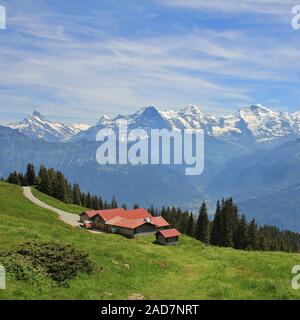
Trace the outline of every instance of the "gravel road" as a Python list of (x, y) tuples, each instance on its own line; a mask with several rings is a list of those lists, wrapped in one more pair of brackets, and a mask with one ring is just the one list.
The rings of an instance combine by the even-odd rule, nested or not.
[(76, 227), (80, 225), (79, 220), (79, 215), (63, 211), (59, 209), (53, 207), (43, 202), (38, 199), (32, 194), (31, 189), (30, 187), (23, 187), (23, 192), (25, 197), (35, 204), (41, 207), (52, 211), (56, 213), (62, 221), (74, 227)]

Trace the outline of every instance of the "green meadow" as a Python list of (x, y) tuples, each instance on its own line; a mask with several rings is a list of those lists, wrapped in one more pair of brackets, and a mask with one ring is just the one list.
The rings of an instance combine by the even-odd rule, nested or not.
[[(76, 248), (87, 251), (96, 269), (90, 274), (79, 274), (75, 279), (71, 281), (69, 287), (38, 287), (24, 281), (16, 280), (12, 274), (7, 273), (7, 290), (0, 290), (0, 299), (125, 299), (134, 294), (140, 295), (147, 299), (300, 299), (300, 292), (291, 288), (291, 270), (293, 266), (300, 263), (300, 255), (277, 252), (248, 252), (202, 245), (199, 241), (186, 236), (181, 237), (178, 246), (170, 247), (161, 246), (153, 243), (154, 237), (130, 239), (114, 234), (94, 234), (79, 228), (73, 228), (60, 221), (54, 213), (36, 206), (24, 197), (20, 187), (0, 182), (0, 250), (14, 248), (17, 244), (30, 240), (41, 240), (46, 241), (53, 240), (73, 244)], [(81, 212), (84, 208), (64, 204), (35, 190), (34, 195), (49, 204), (58, 208), (75, 213)]]

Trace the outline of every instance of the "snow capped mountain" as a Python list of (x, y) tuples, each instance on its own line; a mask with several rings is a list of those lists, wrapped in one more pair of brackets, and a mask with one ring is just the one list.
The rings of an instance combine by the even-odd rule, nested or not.
[(96, 124), (85, 131), (83, 131), (76, 135), (70, 140), (74, 141), (78, 141), (82, 140), (91, 141), (95, 141), (98, 131), (104, 129), (111, 129), (117, 132), (118, 130), (118, 121), (126, 120), (128, 125), (128, 130), (131, 130), (141, 128), (147, 131), (151, 129), (161, 129), (166, 128), (170, 130), (176, 127), (167, 119), (167, 114), (159, 110), (154, 106), (150, 106), (146, 107), (131, 115), (119, 115), (112, 119), (107, 116), (102, 117)]
[(293, 125), (293, 116), (286, 112), (274, 111), (270, 110), (266, 108), (261, 105), (252, 105), (252, 106), (244, 108), (239, 111), (236, 116), (239, 118), (244, 120), (248, 128), (251, 132), (258, 142), (262, 142), (275, 139), (276, 138), (287, 136), (300, 133), (300, 130), (294, 130)]
[(166, 111), (162, 111), (153, 106), (146, 107), (131, 115), (119, 115), (112, 119), (107, 116), (102, 117), (96, 124), (85, 131), (80, 132), (71, 139), (74, 141), (83, 140), (94, 141), (98, 131), (104, 128), (117, 129), (117, 121), (123, 119), (128, 121), (129, 130), (138, 128), (142, 128), (146, 130), (166, 128), (172, 130), (179, 130), (187, 128), (197, 128), (204, 129), (207, 135), (233, 142), (238, 141), (263, 143), (281, 138), (286, 138), (295, 137), (300, 135), (300, 112), (290, 114), (286, 112), (274, 111), (266, 108), (259, 104), (246, 107), (231, 115), (227, 116), (216, 116), (205, 112), (196, 106), (190, 105), (179, 111), (170, 110)]
[(153, 106), (144, 107), (135, 113), (128, 115), (119, 115), (113, 118), (105, 115), (93, 126), (82, 125), (78, 124), (65, 124), (58, 122), (52, 122), (46, 119), (39, 113), (35, 111), (32, 115), (19, 122), (8, 125), (9, 128), (17, 129), (24, 134), (34, 138), (43, 139), (47, 141), (95, 141), (98, 131), (104, 129), (110, 129), (117, 131), (119, 120), (127, 120), (129, 130), (141, 128), (147, 131), (151, 129), (159, 129), (180, 130), (188, 128), (196, 128), (203, 129), (207, 135), (230, 142), (247, 143), (263, 143), (275, 141), (279, 139), (288, 139), (300, 136), (300, 112), (291, 113), (271, 110), (259, 104), (243, 108), (231, 115), (225, 116), (212, 115), (205, 112), (197, 106), (190, 105), (179, 111), (171, 110), (163, 111)]
[(19, 122), (15, 123), (8, 124), (7, 126), (20, 132), (32, 138), (37, 139), (42, 139), (46, 141), (52, 142), (67, 141), (73, 136), (82, 131), (88, 129), (89, 126), (81, 124), (66, 124), (58, 122), (52, 122), (48, 120), (42, 115), (38, 112), (34, 111), (32, 115)]

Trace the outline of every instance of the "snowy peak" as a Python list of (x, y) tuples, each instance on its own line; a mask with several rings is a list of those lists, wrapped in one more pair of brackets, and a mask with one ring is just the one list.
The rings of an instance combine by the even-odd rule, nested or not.
[(206, 113), (204, 112), (198, 107), (194, 105), (188, 105), (188, 106), (184, 108), (179, 112), (182, 114), (187, 115), (185, 116), (190, 115), (203, 115)]
[(88, 127), (87, 125), (77, 124), (66, 124), (58, 122), (52, 122), (46, 119), (42, 114), (37, 111), (34, 111), (33, 114), (27, 117), (21, 121), (16, 123), (9, 124), (8, 127), (15, 129), (24, 134), (32, 138), (36, 139), (40, 139), (51, 142), (60, 142), (69, 140), (73, 136), (82, 131), (87, 129)]
[(153, 106), (149, 106), (145, 107), (141, 109), (137, 112), (137, 114), (147, 116), (151, 116), (149, 117), (153, 116), (158, 115), (160, 114), (160, 110), (157, 107)]
[(180, 130), (188, 128), (196, 128), (203, 129), (207, 135), (230, 142), (245, 143), (262, 143), (276, 140), (277, 139), (288, 139), (300, 136), (300, 112), (291, 113), (276, 111), (267, 108), (259, 104), (254, 104), (238, 110), (235, 114), (224, 116), (217, 116), (207, 113), (197, 106), (189, 105), (179, 111), (171, 110), (163, 111), (154, 106), (147, 106), (139, 110), (135, 113), (127, 115), (119, 115), (113, 118), (105, 115), (92, 127), (78, 124), (65, 124), (58, 122), (52, 122), (47, 119), (37, 111), (20, 122), (8, 125), (10, 128), (17, 129), (24, 134), (34, 138), (43, 139), (49, 141), (82, 141), (80, 140), (95, 141), (98, 130), (109, 128), (113, 130), (118, 130), (118, 120), (122, 119), (127, 120), (129, 130), (141, 128), (147, 131), (151, 129), (160, 129), (165, 128), (171, 130)]
[(34, 111), (31, 117), (32, 118), (37, 119), (42, 121), (46, 121), (45, 117), (41, 115), (42, 114), (37, 111)]
[(257, 104), (259, 105), (253, 105), (239, 110), (235, 117), (242, 119), (246, 124), (248, 128), (251, 132), (258, 142), (263, 142), (275, 139), (276, 138), (287, 136), (300, 133), (294, 130), (293, 125), (293, 121), (292, 116), (286, 112), (274, 111), (262, 106), (263, 105)]
[(232, 142), (239, 142), (248, 143), (259, 142), (257, 143), (266, 142), (280, 138), (292, 137), (300, 135), (300, 113), (289, 114), (286, 112), (273, 111), (259, 104), (254, 104), (241, 109), (237, 112), (228, 116), (216, 116), (205, 112), (199, 107), (192, 105), (186, 107), (179, 111), (170, 110), (166, 111), (162, 111), (154, 106), (148, 106), (130, 115), (120, 115), (112, 119), (106, 116), (100, 119), (95, 126), (86, 131), (80, 133), (73, 138), (76, 140), (95, 140), (98, 129), (109, 128), (116, 130), (118, 120), (123, 119), (128, 121), (129, 130), (137, 128), (143, 128), (144, 130), (165, 128), (173, 130), (179, 130), (187, 128), (199, 128), (205, 130), (205, 134)]

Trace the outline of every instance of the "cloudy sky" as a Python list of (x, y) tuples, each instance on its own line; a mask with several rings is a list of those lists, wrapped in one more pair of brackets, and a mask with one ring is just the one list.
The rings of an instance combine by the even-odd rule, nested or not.
[(75, 0), (0, 0), (7, 10), (7, 30), (0, 30), (0, 122), (5, 123), (21, 119), (34, 110), (38, 110), (51, 119), (57, 120), (93, 123), (104, 114), (113, 115), (133, 112), (146, 105), (155, 105), (162, 109), (178, 109), (189, 104), (198, 105), (210, 113), (227, 114), (249, 104), (258, 103), (277, 109), (292, 111), (300, 110), (300, 59), (300, 32), (291, 28), (292, 7), (298, 1), (280, 0), (210, 0)]

